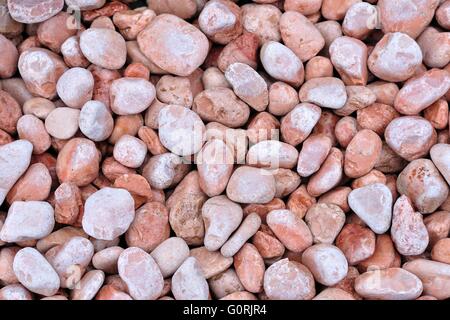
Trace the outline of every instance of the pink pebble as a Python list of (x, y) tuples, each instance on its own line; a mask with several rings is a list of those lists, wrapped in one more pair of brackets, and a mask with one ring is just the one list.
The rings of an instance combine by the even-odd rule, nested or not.
[(128, 191), (124, 189), (112, 188), (107, 187), (100, 190), (91, 195), (86, 201), (83, 219), (82, 223), (84, 231), (91, 236), (98, 239), (107, 240), (112, 240), (126, 232), (134, 218), (135, 214), (134, 207), (134, 200)]
[(154, 259), (142, 249), (134, 247), (131, 247), (124, 250), (119, 257), (118, 262), (118, 267), (119, 275), (126, 284), (129, 292), (132, 297), (137, 300), (155, 300), (161, 295), (164, 284), (163, 277), (159, 268)]
[(13, 268), (18, 279), (26, 288), (35, 293), (46, 296), (52, 296), (59, 290), (60, 282), (59, 278), (56, 272), (43, 255), (33, 248), (24, 248), (17, 253), (14, 259)]

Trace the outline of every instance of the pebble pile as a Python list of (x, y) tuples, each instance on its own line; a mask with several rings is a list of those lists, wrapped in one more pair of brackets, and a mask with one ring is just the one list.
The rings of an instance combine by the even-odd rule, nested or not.
[(450, 98), (450, 0), (147, 0), (0, 0), (0, 231), (0, 300), (176, 300), (238, 299), (357, 300), (361, 299), (430, 300), (450, 299), (450, 131), (448, 102)]

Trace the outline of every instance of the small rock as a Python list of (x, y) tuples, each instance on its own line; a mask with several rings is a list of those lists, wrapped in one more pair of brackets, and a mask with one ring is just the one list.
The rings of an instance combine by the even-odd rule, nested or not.
[(388, 187), (380, 183), (375, 183), (353, 190), (348, 196), (348, 202), (351, 209), (377, 234), (384, 234), (390, 227), (391, 223), (393, 199), (392, 200), (392, 195)]
[(316, 281), (324, 285), (329, 286), (335, 285), (346, 277), (348, 270), (348, 263), (343, 253), (336, 247), (330, 244), (316, 244), (306, 249), (302, 255), (302, 262), (312, 273)]
[(209, 295), (209, 289), (208, 284), (205, 278), (202, 273), (201, 269), (196, 259), (192, 257), (188, 257), (184, 262), (178, 269), (175, 273), (172, 278), (171, 287), (172, 292), (176, 300), (207, 300)]
[(103, 240), (111, 240), (125, 233), (128, 229), (135, 216), (134, 205), (134, 201), (129, 192), (123, 189), (107, 188), (109, 187), (100, 190), (91, 195), (86, 201), (84, 214), (82, 222), (83, 228), (86, 233), (95, 238)]
[(158, 245), (151, 253), (151, 255), (160, 268), (163, 277), (166, 278), (172, 276), (175, 272), (181, 265), (189, 256), (189, 247), (183, 239), (176, 237), (172, 237), (167, 239)]
[(245, 166), (243, 166), (236, 169), (230, 179), (226, 191), (228, 198), (233, 201), (241, 203), (266, 203), (270, 201), (274, 198), (276, 190), (275, 187), (275, 180), (272, 174), (266, 170)]
[(413, 255), (421, 255), (426, 249), (429, 242), (429, 238), (427, 230), (423, 222), (423, 218), (421, 214), (417, 212), (415, 212), (408, 198), (404, 195), (397, 199), (393, 209), (393, 213), (391, 231), (391, 237), (399, 253), (406, 256)]
[(313, 276), (309, 270), (303, 265), (294, 261), (290, 261), (286, 258), (271, 265), (266, 271), (264, 277), (264, 291), (269, 298), (275, 300), (311, 300), (315, 295), (315, 285)]
[(389, 300), (413, 300), (421, 295), (423, 288), (422, 283), (419, 278), (410, 272), (400, 268), (389, 268), (389, 269), (369, 271), (360, 275), (355, 281), (355, 291), (366, 299)]
[(38, 251), (33, 248), (24, 248), (19, 251), (14, 258), (13, 269), (18, 279), (26, 288), (35, 293), (46, 296), (52, 296), (59, 290), (60, 282), (58, 275), (51, 265), (49, 263)]
[(50, 234), (53, 229), (55, 222), (53, 209), (49, 203), (42, 201), (15, 201), (9, 208), (7, 217), (1, 230), (0, 235), (0, 239), (6, 242), (14, 242), (41, 239)]
[(82, 32), (80, 36), (80, 47), (83, 54), (90, 62), (102, 68), (114, 70), (122, 68), (126, 61), (127, 52), (124, 38), (118, 33), (116, 31), (104, 28), (91, 28)]
[(231, 201), (224, 195), (210, 198), (204, 204), (202, 208), (202, 215), (205, 226), (205, 233), (204, 244), (207, 249), (211, 251), (216, 251), (225, 243), (233, 232), (238, 228), (241, 223), (243, 216), (242, 208), (237, 204)]
[(277, 237), (285, 246), (288, 250), (299, 253), (312, 245), (313, 241), (313, 237), (308, 227), (304, 221), (289, 210), (272, 210), (267, 216), (266, 220), (268, 225)]
[(163, 277), (157, 264), (153, 258), (147, 253), (141, 249), (134, 247), (129, 247), (122, 252), (118, 260), (118, 269), (120, 277), (126, 284), (129, 292), (132, 297), (137, 300), (155, 300), (160, 296), (164, 285)]

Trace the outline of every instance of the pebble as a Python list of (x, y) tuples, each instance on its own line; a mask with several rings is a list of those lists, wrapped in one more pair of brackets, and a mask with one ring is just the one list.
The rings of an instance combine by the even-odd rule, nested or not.
[(224, 87), (216, 87), (218, 88), (207, 89), (200, 93), (194, 98), (194, 102), (192, 110), (198, 114), (202, 120), (218, 122), (230, 128), (237, 128), (247, 123), (250, 113), (250, 109), (246, 103), (238, 98), (232, 90)]
[(351, 37), (344, 36), (335, 39), (331, 44), (329, 49), (331, 61), (341, 76), (343, 82), (347, 85), (366, 85), (368, 77), (367, 60), (367, 46), (361, 41)]
[[(208, 284), (210, 288), (213, 295), (218, 299), (220, 299), (230, 294), (237, 294), (241, 292), (244, 292), (245, 288), (240, 281), (234, 269), (231, 268), (208, 280)], [(248, 294), (252, 294), (246, 291)]]
[(213, 139), (206, 142), (206, 143), (197, 155), (196, 161), (198, 170), (200, 187), (210, 198), (221, 194), (225, 190), (233, 170), (234, 158), (234, 152), (226, 143), (218, 139)]
[(356, 189), (349, 193), (348, 198), (348, 202), (351, 209), (377, 234), (383, 234), (388, 230), (391, 224), (393, 199), (391, 192), (387, 186), (381, 183), (375, 183)]
[(246, 163), (253, 166), (262, 167), (267, 167), (276, 169), (279, 168), (283, 168), (290, 169), (294, 167), (297, 162), (298, 156), (298, 151), (292, 145), (274, 140), (265, 140), (257, 143), (249, 148), (246, 159)]
[(45, 128), (50, 136), (58, 139), (65, 140), (72, 138), (75, 135), (79, 128), (79, 122), (80, 110), (72, 108), (66, 107), (58, 107), (49, 113), (45, 120)]
[(315, 296), (316, 292), (314, 280), (313, 276), (309, 270), (303, 265), (297, 262), (285, 258), (275, 263), (268, 267), (264, 276), (264, 291), (269, 298), (273, 300), (310, 300)]
[(60, 12), (63, 8), (64, 4), (64, 0), (29, 0), (25, 1), (19, 0), (8, 0), (8, 5), (9, 13), (13, 19), (19, 22), (29, 24), (42, 22), (50, 18)]
[(20, 284), (13, 284), (5, 286), (0, 290), (0, 300), (33, 300), (33, 296), (31, 292), (26, 289), (25, 287)]
[(118, 140), (114, 146), (113, 155), (114, 159), (125, 166), (132, 168), (136, 168), (140, 167), (143, 163), (145, 159), (147, 152), (147, 148), (144, 142), (139, 139), (129, 135), (125, 134)]
[(13, 267), (15, 274), (22, 285), (32, 292), (45, 296), (51, 296), (57, 293), (60, 285), (60, 281), (57, 273), (43, 255), (33, 248), (25, 248), (18, 251), (14, 258)]
[(257, 293), (261, 291), (263, 287), (263, 284), (265, 269), (264, 261), (260, 254), (255, 246), (247, 242), (237, 253), (234, 257), (234, 266), (238, 277), (244, 288), (248, 291), (253, 293)]
[(92, 242), (85, 238), (76, 236), (71, 238), (62, 245), (57, 248), (55, 253), (50, 257), (48, 256), (50, 251), (47, 251), (46, 256), (50, 263), (58, 274), (60, 278), (62, 288), (67, 288), (71, 289), (76, 288), (77, 284), (80, 280), (86, 268), (89, 264), (94, 254), (94, 248)]
[(137, 39), (139, 47), (144, 55), (162, 69), (173, 74), (180, 76), (188, 76), (203, 63), (207, 55), (209, 47), (207, 37), (199, 30), (194, 26), (181, 19), (176, 16), (169, 14), (161, 14), (153, 19), (148, 27), (147, 27), (138, 35)]
[(374, 132), (367, 129), (362, 129), (356, 134), (350, 142), (346, 149), (344, 163), (344, 171), (347, 177), (357, 178), (367, 174), (374, 167), (381, 152), (382, 142), (378, 135)]
[(199, 115), (185, 107), (170, 105), (161, 109), (158, 119), (159, 125), (159, 137), (162, 144), (169, 150), (177, 155), (184, 156), (195, 154), (202, 148), (204, 141), (204, 132), (206, 129), (204, 124)]
[(171, 284), (172, 292), (176, 300), (207, 300), (209, 295), (209, 290), (207, 281), (203, 275), (199, 264), (194, 257), (188, 257), (178, 269), (173, 276)]
[(111, 134), (113, 130), (114, 126), (114, 121), (112, 116), (107, 107), (101, 102), (92, 100), (85, 103), (83, 106), (79, 115), (79, 127), (81, 132), (87, 137), (92, 140), (97, 142), (106, 140)]
[(238, 37), (242, 33), (243, 29), (241, 18), (241, 10), (239, 6), (231, 1), (227, 0), (213, 0), (206, 3), (201, 12), (198, 18), (198, 23), (202, 32), (210, 38), (213, 42), (221, 44), (226, 44)]
[(417, 298), (422, 294), (423, 286), (419, 278), (412, 273), (402, 268), (389, 268), (389, 269), (369, 271), (360, 275), (355, 281), (355, 291), (366, 299), (385, 300), (413, 300)]
[(278, 81), (271, 84), (269, 88), (269, 100), (268, 111), (272, 114), (276, 116), (284, 116), (294, 108), (299, 102), (297, 91), (291, 86), (281, 81)]
[(283, 244), (275, 237), (268, 227), (261, 227), (261, 231), (256, 232), (252, 239), (252, 243), (257, 249), (261, 256), (265, 259), (277, 258), (282, 256), (285, 252), (285, 248)]
[(379, 17), (383, 33), (394, 32), (402, 32), (408, 34), (411, 38), (416, 38), (432, 20), (435, 11), (438, 6), (439, 2), (438, 0), (433, 0), (429, 1), (423, 0), (405, 0), (397, 2), (392, 2), (388, 0), (380, 0), (377, 4), (379, 13)]
[(57, 83), (56, 87), (58, 95), (61, 99), (67, 106), (72, 108), (81, 109), (84, 104), (89, 101), (92, 97), (94, 86), (94, 78), (89, 70), (77, 67), (68, 70), (62, 74)]
[(188, 19), (192, 17), (197, 11), (201, 9), (201, 3), (198, 3), (194, 0), (188, 0), (181, 3), (176, 0), (156, 0), (149, 3), (149, 8), (153, 10), (158, 14), (169, 13), (173, 14), (183, 19)]
[(20, 249), (20, 247), (6, 247), (1, 249), (0, 254), (0, 279), (4, 285), (8, 285), (17, 283), (18, 281), (13, 269), (13, 263), (15, 256)]
[(82, 223), (84, 231), (92, 237), (103, 240), (111, 240), (121, 235), (127, 231), (135, 216), (134, 205), (134, 201), (129, 192), (123, 189), (110, 188), (108, 187), (100, 190), (91, 195), (86, 201)]
[(172, 237), (165, 240), (158, 245), (151, 253), (151, 255), (159, 267), (163, 277), (166, 278), (172, 276), (175, 272), (190, 255), (189, 248), (185, 241), (181, 238), (176, 237)]
[(360, 127), (364, 129), (368, 129), (373, 131), (382, 137), (386, 128), (390, 123), (394, 119), (400, 116), (398, 112), (392, 106), (384, 104), (378, 103), (374, 103), (366, 107), (357, 111), (357, 122)]
[(284, 245), (288, 250), (299, 253), (312, 245), (313, 241), (313, 235), (305, 222), (291, 211), (289, 210), (272, 210), (266, 217), (267, 224), (277, 237)]
[[(389, 234), (380, 234), (382, 235), (377, 235), (375, 251), (372, 256), (363, 261), (358, 264), (358, 268), (362, 271), (369, 271), (385, 269), (397, 266), (396, 260), (400, 257), (394, 246), (394, 244)], [(400, 265), (400, 263), (397, 264)]]
[(227, 257), (231, 257), (235, 255), (245, 243), (248, 240), (256, 233), (261, 225), (261, 219), (257, 213), (251, 213), (244, 219), (239, 227), (227, 241), (223, 245), (220, 251), (223, 256)]
[(375, 247), (376, 241), (375, 234), (369, 229), (357, 224), (351, 223), (345, 225), (341, 231), (336, 239), (336, 245), (344, 254), (348, 261), (349, 265), (355, 265), (368, 258), (373, 255), (375, 251)]
[(92, 300), (95, 296), (103, 284), (105, 277), (104, 273), (99, 270), (92, 270), (87, 272), (80, 281), (77, 285), (78, 287), (71, 291), (71, 300)]
[(398, 112), (407, 115), (417, 115), (423, 110), (431, 105), (444, 95), (450, 88), (450, 75), (446, 70), (436, 69), (432, 69), (422, 74), (408, 80), (398, 93), (395, 99), (394, 106)]
[(137, 247), (149, 252), (155, 249), (160, 244), (169, 237), (170, 233), (169, 220), (169, 214), (167, 208), (162, 204), (158, 202), (147, 202), (137, 210), (134, 219), (126, 232), (125, 237), (126, 243), (131, 247)]
[(318, 171), (328, 155), (331, 149), (332, 145), (331, 139), (324, 135), (312, 135), (303, 142), (302, 148), (299, 154), (298, 158), (297, 167), (297, 171), (301, 177), (307, 177)]
[(302, 254), (302, 262), (312, 273), (316, 281), (324, 285), (329, 286), (335, 285), (346, 277), (348, 270), (348, 263), (343, 253), (336, 247), (330, 244), (316, 244), (306, 249)]
[(175, 77), (167, 75), (163, 75), (157, 83), (156, 87), (157, 95), (158, 99), (162, 102), (168, 104), (183, 105), (181, 106), (191, 107), (193, 102), (193, 94), (191, 90), (190, 82), (188, 77)]
[(317, 105), (321, 107), (333, 109), (338, 109), (343, 108), (347, 100), (347, 95), (344, 83), (340, 79), (332, 77), (324, 77), (322, 78), (314, 78), (307, 81), (301, 88), (299, 92), (299, 97), (301, 102), (308, 102)]
[(313, 300), (356, 300), (351, 294), (339, 288), (327, 288), (314, 297)]
[(33, 147), (31, 143), (26, 140), (19, 140), (0, 146), (0, 204), (2, 204), (8, 193), (20, 177), (28, 168), (30, 163)]
[(280, 10), (277, 7), (270, 4), (260, 3), (250, 3), (242, 6), (241, 9), (243, 27), (245, 32), (257, 35), (259, 39), (259, 44), (262, 45), (269, 41), (275, 41), (277, 42), (281, 40), (281, 36), (279, 28), (279, 21), (282, 14)]
[(436, 29), (432, 27), (427, 27), (423, 33), (418, 37), (417, 42), (421, 48), (423, 55), (424, 63), (428, 66), (432, 68), (443, 68), (450, 62), (450, 57), (448, 53), (450, 43), (449, 32), (440, 32)]
[(427, 159), (417, 159), (409, 163), (398, 176), (397, 181), (397, 189), (400, 194), (405, 195), (409, 198), (420, 213), (432, 213), (442, 205), (446, 199), (449, 193), (449, 189), (448, 185), (439, 172), (431, 160)]
[(298, 105), (291, 111), (282, 119), (280, 128), (282, 137), (284, 141), (294, 146), (298, 145), (306, 139), (311, 133), (313, 129), (319, 121), (321, 114), (321, 109), (317, 106), (311, 103), (302, 103)]
[(0, 78), (10, 78), (16, 73), (17, 69), (17, 64), (19, 56), (18, 50), (14, 44), (2, 34), (0, 36), (0, 46), (2, 49), (2, 60), (0, 63)]
[(203, 205), (208, 198), (205, 193), (201, 190), (199, 183), (199, 176), (197, 171), (190, 171), (177, 186), (166, 202), (167, 207), (169, 210), (169, 220), (170, 226), (178, 237), (184, 238), (188, 245), (200, 245), (203, 243), (204, 235), (204, 223), (201, 214), (201, 209)]
[(43, 22), (39, 24), (36, 31), (38, 40), (40, 44), (48, 48), (56, 53), (60, 53), (61, 46), (67, 38), (73, 36), (77, 33), (77, 29), (75, 26), (76, 22), (73, 16), (68, 12), (59, 12), (58, 14)]
[(112, 81), (109, 92), (110, 96), (111, 109), (115, 114), (122, 115), (129, 115), (141, 113), (149, 107), (155, 98), (156, 94), (156, 90), (153, 84), (144, 79), (126, 77)]
[(355, 3), (359, 2), (359, 0), (323, 0), (321, 11), (322, 15), (327, 19), (332, 20), (343, 20), (341, 19), (345, 17), (345, 14), (350, 7)]
[(144, 165), (143, 169), (142, 174), (148, 181), (152, 188), (165, 189), (175, 185), (182, 180), (184, 176), (188, 173), (189, 165), (184, 163), (182, 158), (172, 153), (167, 152), (169, 153), (165, 153), (151, 157), (148, 162)]
[(299, 87), (304, 81), (305, 72), (302, 62), (291, 49), (278, 42), (272, 41), (268, 41), (261, 47), (260, 54), (260, 59), (265, 71), (271, 76), (277, 80), (285, 82), (295, 87)]
[(437, 298), (441, 300), (448, 299), (450, 295), (449, 279), (450, 269), (449, 265), (445, 263), (422, 259), (421, 258), (408, 262), (406, 262), (403, 266), (404, 269), (414, 274), (421, 279), (423, 286), (423, 294), (430, 295)]
[(434, 261), (442, 262), (445, 263), (450, 264), (450, 240), (449, 238), (445, 238), (436, 242), (432, 249), (431, 256)]
[(36, 163), (31, 165), (25, 173), (14, 185), (8, 193), (6, 198), (8, 203), (11, 204), (15, 201), (43, 201), (47, 199), (49, 195), (52, 184), (52, 179), (50, 175), (49, 171), (45, 165), (41, 163)]
[(58, 80), (67, 69), (67, 67), (60, 56), (46, 49), (38, 48), (30, 48), (21, 53), (18, 63), (18, 68), (21, 76), (25, 83), (26, 87), (31, 94), (44, 98), (53, 99), (56, 95), (57, 91), (56, 89)]
[(368, 67), (371, 72), (380, 79), (392, 82), (397, 82), (404, 81), (413, 76), (417, 67), (422, 63), (422, 53), (420, 47), (411, 37), (404, 33), (398, 32), (385, 34), (372, 51), (368, 59)]
[(434, 164), (447, 182), (450, 186), (450, 163), (448, 159), (450, 159), (450, 145), (448, 144), (444, 144), (440, 143), (433, 146), (430, 150), (430, 155), (432, 160)]
[(92, 265), (97, 269), (105, 273), (112, 274), (118, 274), (117, 263), (118, 259), (120, 255), (124, 250), (124, 249), (118, 246), (112, 246), (96, 252), (92, 258)]
[(63, 57), (64, 61), (68, 67), (89, 67), (90, 63), (83, 54), (80, 47), (80, 42), (78, 36), (71, 36), (64, 41), (60, 46), (60, 50)]
[(255, 168), (246, 166), (243, 166), (236, 169), (233, 173), (229, 181), (226, 189), (226, 193), (229, 199), (235, 202), (242, 203), (266, 203), (272, 200), (275, 196), (276, 191), (275, 186), (275, 179), (271, 173), (264, 169)]
[(20, 139), (27, 140), (33, 144), (33, 154), (41, 154), (48, 150), (51, 145), (51, 141), (50, 137), (45, 128), (44, 123), (40, 119), (33, 115), (29, 114), (23, 116), (18, 120), (17, 125), (17, 131)]
[(373, 30), (379, 27), (380, 22), (379, 21), (377, 7), (369, 3), (365, 2), (356, 2), (349, 7), (345, 15), (344, 19), (342, 23), (342, 30), (345, 35), (361, 40), (363, 40), (369, 36)]
[[(215, 53), (215, 60), (217, 57), (217, 61), (214, 61), (214, 65), (217, 64), (217, 67), (224, 73), (230, 64), (237, 62), (245, 63), (256, 69), (258, 61), (257, 60), (257, 52), (258, 48), (259, 40), (257, 35), (252, 33), (244, 33), (237, 38), (226, 45), (222, 50)], [(205, 62), (206, 64), (208, 61), (208, 57)]]
[(312, 234), (314, 243), (332, 244), (344, 225), (345, 221), (345, 214), (340, 207), (335, 204), (327, 203), (320, 203), (316, 204), (313, 204), (308, 210), (305, 217), (305, 221)]
[(268, 87), (264, 80), (254, 69), (247, 65), (242, 63), (234, 63), (229, 65), (225, 73), (225, 77), (232, 87), (237, 96), (257, 111), (264, 111), (269, 103)]
[(419, 212), (415, 212), (408, 197), (403, 195), (399, 197), (394, 205), (393, 211), (391, 231), (391, 236), (397, 250), (401, 254), (406, 256), (413, 255), (421, 255), (426, 249), (429, 242), (429, 238), (427, 230), (423, 221), (423, 217)]
[(448, 1), (444, 1), (443, 3), (441, 0), (441, 4), (437, 10), (435, 15), (437, 21), (440, 26), (446, 29), (450, 29), (450, 24), (448, 19), (450, 15), (450, 5)]
[(80, 47), (83, 54), (91, 63), (103, 68), (113, 70), (119, 69), (123, 67), (126, 61), (127, 50), (126, 49), (126, 44), (124, 38), (116, 31), (104, 28), (91, 28), (82, 32), (80, 36)]
[(133, 247), (129, 247), (120, 254), (118, 261), (118, 271), (121, 278), (126, 284), (129, 294), (136, 300), (155, 300), (160, 296), (163, 289), (164, 283), (163, 277), (157, 264), (150, 254), (139, 248)]
[(16, 100), (8, 93), (4, 91), (0, 90), (0, 104), (1, 108), (0, 115), (1, 115), (0, 122), (0, 128), (6, 132), (12, 134), (16, 132), (17, 128), (17, 121), (21, 118), (22, 114), (20, 106)]
[(59, 152), (56, 163), (56, 172), (60, 182), (72, 182), (78, 186), (86, 186), (97, 178), (99, 169), (100, 156), (93, 142), (84, 138), (74, 138), (69, 140)]
[(51, 233), (55, 224), (54, 215), (54, 211), (49, 203), (42, 201), (14, 201), (11, 205), (8, 211), (8, 214), (0, 232), (0, 240), (7, 242), (13, 242), (42, 239), (43, 238)]
[(237, 204), (231, 201), (226, 196), (222, 195), (220, 196), (216, 196), (209, 199), (203, 204), (202, 211), (202, 215), (205, 226), (205, 233), (204, 244), (207, 249), (211, 251), (219, 250), (226, 242), (233, 232), (238, 228), (242, 221), (243, 217), (243, 212), (241, 207)]
[(210, 251), (204, 247), (198, 247), (190, 250), (190, 256), (195, 258), (200, 266), (203, 274), (206, 279), (209, 279), (220, 274), (229, 268), (233, 263), (233, 258), (222, 255), (220, 251)]
[(329, 191), (335, 187), (340, 181), (343, 175), (343, 167), (344, 157), (342, 153), (339, 149), (332, 147), (327, 157), (323, 163), (320, 169), (312, 176), (308, 182), (307, 187), (307, 191), (311, 196), (316, 197), (321, 195)]
[(436, 142), (437, 136), (436, 132), (429, 121), (419, 116), (402, 116), (392, 120), (386, 128), (384, 133), (385, 139), (389, 147), (397, 154), (406, 160), (411, 161), (425, 156)]
[(280, 28), (281, 37), (286, 46), (294, 52), (302, 62), (307, 61), (318, 54), (325, 44), (325, 40), (319, 30), (305, 16), (298, 12), (294, 11), (287, 11), (281, 15), (279, 24)]

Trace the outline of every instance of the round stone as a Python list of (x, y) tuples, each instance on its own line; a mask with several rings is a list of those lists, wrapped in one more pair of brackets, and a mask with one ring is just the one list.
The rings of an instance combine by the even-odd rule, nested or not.
[(124, 189), (112, 188), (106, 187), (94, 193), (86, 200), (82, 222), (83, 230), (92, 237), (103, 240), (112, 240), (125, 233), (128, 229), (135, 216), (134, 205), (134, 200), (128, 191)]

